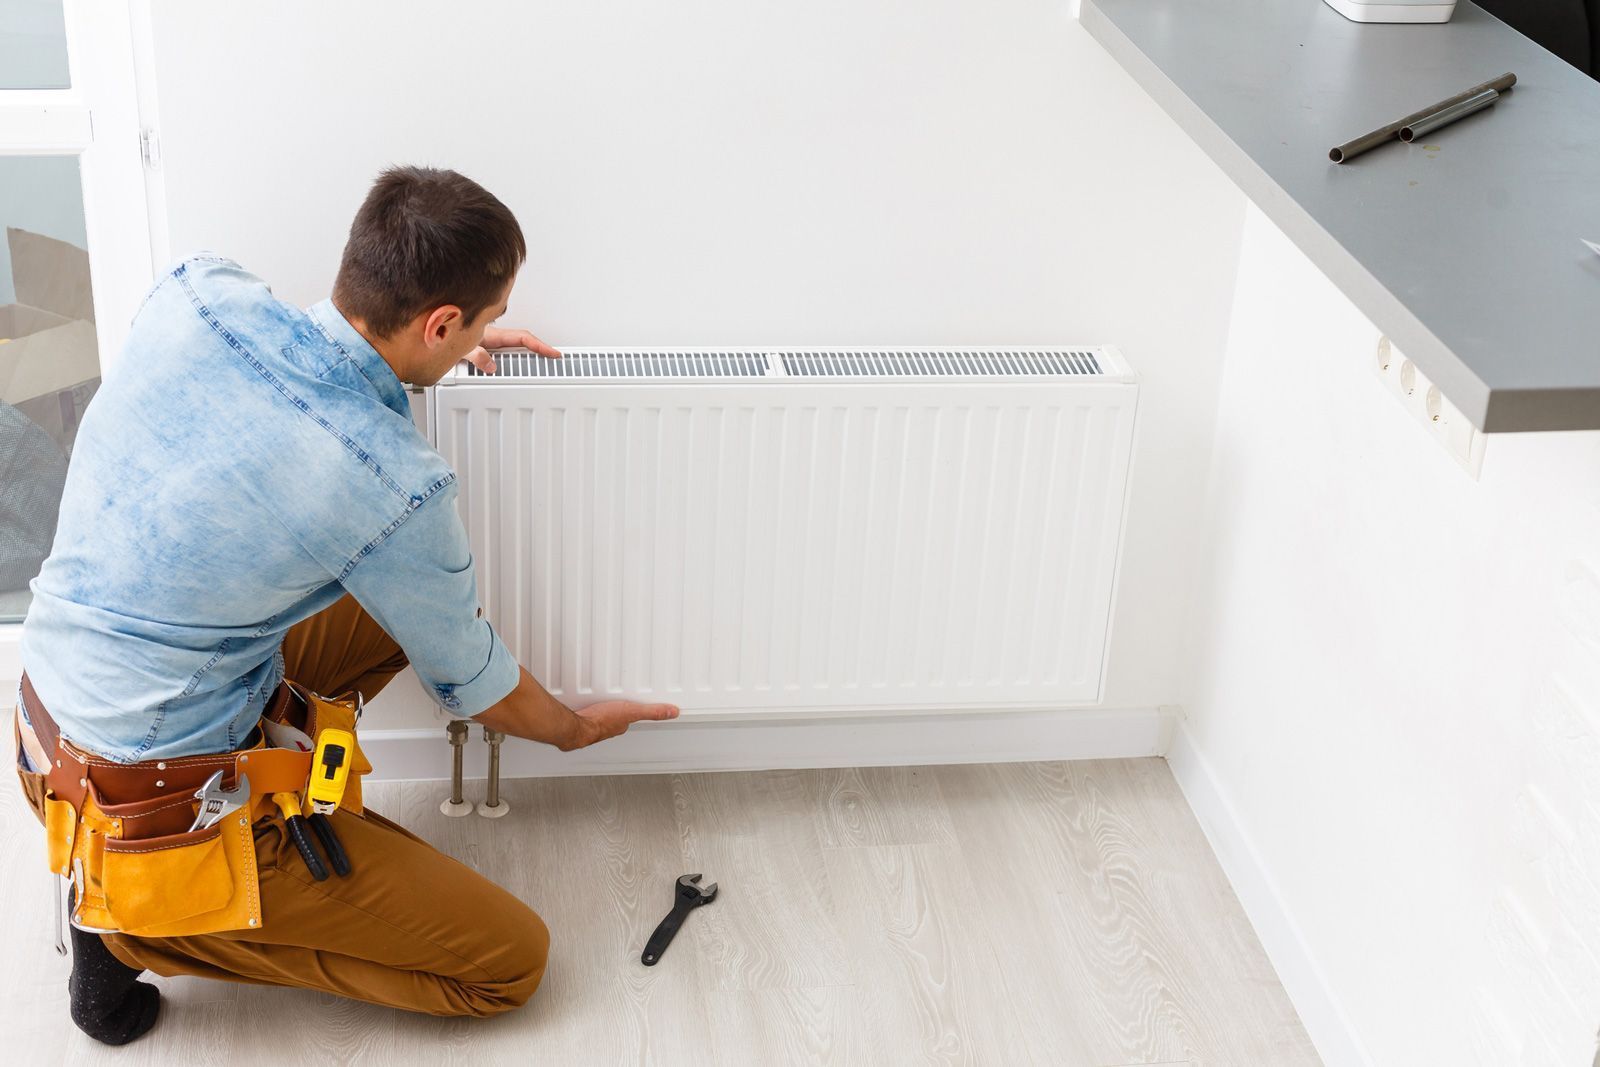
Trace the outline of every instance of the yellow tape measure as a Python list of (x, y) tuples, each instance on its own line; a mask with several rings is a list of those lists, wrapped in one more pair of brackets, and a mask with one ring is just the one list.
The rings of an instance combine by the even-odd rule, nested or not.
[(316, 813), (330, 814), (337, 809), (344, 793), (355, 752), (355, 737), (350, 731), (332, 728), (319, 731), (306, 797), (311, 810)]

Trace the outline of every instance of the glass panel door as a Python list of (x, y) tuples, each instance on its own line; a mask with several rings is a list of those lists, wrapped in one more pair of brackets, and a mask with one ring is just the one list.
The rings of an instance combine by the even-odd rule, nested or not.
[(70, 87), (66, 30), (62, 0), (0, 0), (0, 89), (63, 89)]
[(18, 676), (17, 638), (32, 598), (29, 586), (51, 549), (64, 484), (79, 424), (151, 278), (149, 218), (140, 145), (140, 101), (135, 73), (135, 16), (144, 0), (106, 4), (83, 0), (0, 0), (0, 684)]
[(78, 157), (64, 156), (0, 156), (0, 305), (0, 622), (21, 621), (32, 598), (27, 586), (50, 552), (67, 467), (79, 421), (101, 380)]

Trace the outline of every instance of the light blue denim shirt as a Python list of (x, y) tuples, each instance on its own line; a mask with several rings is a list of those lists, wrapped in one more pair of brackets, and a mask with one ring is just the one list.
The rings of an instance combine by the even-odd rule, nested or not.
[(389, 365), (328, 300), (305, 311), (275, 300), (265, 283), (226, 259), (200, 255), (182, 262), (154, 286), (134, 321), (123, 356), (87, 408), (71, 459), (52, 553), (30, 586), (34, 596), (20, 639), (22, 665), (65, 737), (107, 758), (129, 762), (231, 750), (248, 735), (283, 674), (284, 631), (350, 593), (402, 647), (433, 700), (457, 716), (474, 716), (506, 696), (520, 680), (518, 663), (479, 612), (473, 558), (458, 512), (455, 474), (412, 421), (407, 393)]

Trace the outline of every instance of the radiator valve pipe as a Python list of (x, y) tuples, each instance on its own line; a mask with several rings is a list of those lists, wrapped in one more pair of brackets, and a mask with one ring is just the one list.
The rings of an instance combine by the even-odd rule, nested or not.
[(509, 805), (499, 796), (500, 749), (505, 735), (501, 732), (485, 726), (483, 730), (483, 737), (489, 748), (488, 765), (487, 799), (478, 805), (478, 815), (490, 818), (496, 818), (506, 815), (509, 811)]
[(448, 742), (452, 748), (452, 766), (451, 789), (449, 797), (441, 803), (441, 813), (451, 817), (460, 817), (469, 814), (473, 809), (473, 805), (463, 799), (463, 774), (464, 748), (467, 742), (469, 730), (468, 725), (464, 720), (456, 719), (448, 723), (446, 729)]

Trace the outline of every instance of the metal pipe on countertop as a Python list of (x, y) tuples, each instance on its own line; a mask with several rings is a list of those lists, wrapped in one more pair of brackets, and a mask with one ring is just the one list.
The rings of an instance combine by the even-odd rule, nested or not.
[(1500, 93), (1494, 89), (1486, 89), (1481, 93), (1451, 105), (1429, 116), (1400, 128), (1399, 135), (1401, 140), (1409, 144), (1416, 138), (1490, 106), (1499, 99)]
[(1508, 91), (1516, 84), (1516, 75), (1509, 72), (1501, 76), (1471, 88), (1406, 116), (1369, 133), (1330, 150), (1329, 157), (1334, 163), (1344, 163), (1398, 136), (1401, 130), (1434, 116), (1448, 108), (1480, 95), (1488, 90), (1494, 90), (1498, 93)]

